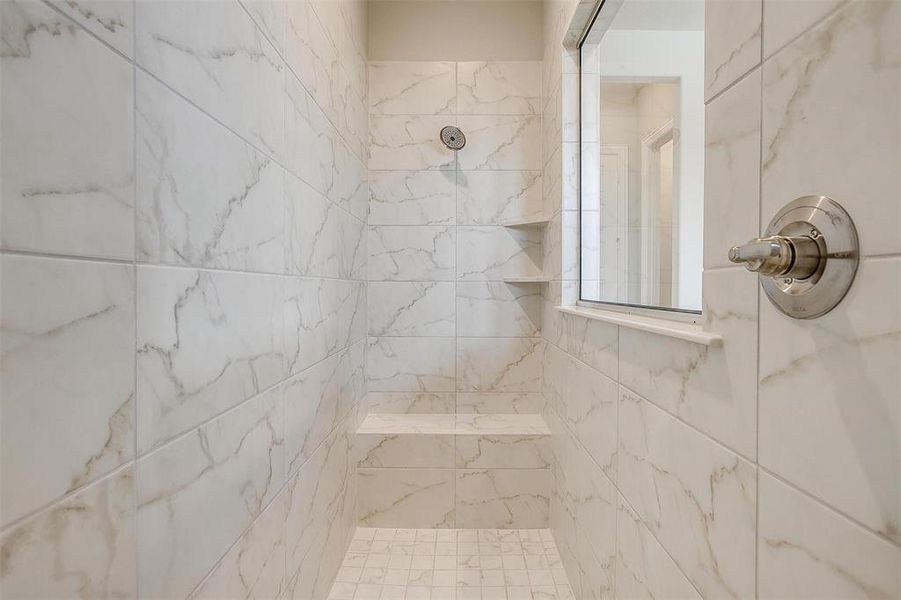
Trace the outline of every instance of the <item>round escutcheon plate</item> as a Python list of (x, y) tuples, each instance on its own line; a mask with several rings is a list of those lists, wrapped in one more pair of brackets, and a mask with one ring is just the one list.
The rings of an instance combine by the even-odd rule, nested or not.
[(853, 283), (859, 261), (859, 249), (857, 232), (851, 217), (836, 201), (824, 196), (812, 195), (798, 198), (787, 205), (776, 214), (767, 229), (765, 235), (806, 236), (813, 238), (820, 247), (820, 256), (826, 258), (814, 274), (806, 279), (760, 277), (761, 284), (768, 297), (779, 310), (789, 316), (801, 319), (811, 319), (827, 313), (840, 303)]

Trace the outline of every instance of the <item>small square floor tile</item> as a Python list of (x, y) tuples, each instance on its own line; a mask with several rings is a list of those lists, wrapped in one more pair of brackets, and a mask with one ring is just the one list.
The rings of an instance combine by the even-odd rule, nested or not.
[(358, 528), (355, 532), (327, 600), (576, 600), (549, 530), (504, 530), (486, 529), (454, 530)]
[(437, 587), (432, 587), (431, 600), (456, 600), (456, 588), (452, 586), (441, 586)]
[(400, 585), (383, 585), (380, 600), (405, 600), (406, 590), (406, 586)]
[(431, 587), (409, 586), (406, 589), (405, 600), (431, 600)]

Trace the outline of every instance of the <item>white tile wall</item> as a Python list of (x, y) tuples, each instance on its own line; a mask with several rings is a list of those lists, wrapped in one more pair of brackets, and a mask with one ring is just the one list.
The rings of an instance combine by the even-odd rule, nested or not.
[[(540, 288), (534, 285), (509, 285), (503, 278), (542, 274), (541, 234), (536, 230), (504, 228), (502, 222), (542, 214), (540, 163), (539, 62), (517, 62), (382, 62), (370, 64), (371, 179), (370, 208), (367, 378), (371, 392), (369, 410), (376, 413), (535, 413), (542, 407), (539, 386), (542, 353)], [(361, 464), (358, 514), (361, 522), (372, 526), (450, 527), (535, 527), (547, 525), (550, 483), (543, 435), (533, 439), (524, 435), (499, 437), (438, 435), (362, 436), (365, 450)], [(456, 154), (439, 143), (439, 131), (445, 125), (459, 125), (468, 139), (465, 147)]]
[(0, 596), (22, 598), (239, 597), (325, 599), (353, 532), (356, 488), (350, 444), (365, 393), (363, 374), (366, 325), (368, 94), (363, 3), (237, 0), (206, 2), (12, 0), (2, 3), (2, 212), (2, 448)]
[[(4, 25), (2, 126), (4, 141), (2, 189), (3, 204), (2, 245), (7, 249), (129, 260), (134, 256), (135, 167), (132, 155), (135, 143), (133, 117), (134, 95), (134, 70), (130, 62), (112, 51), (75, 23), (39, 2), (5, 2), (2, 8)], [(131, 6), (122, 7), (127, 22), (132, 23)]]
[[(502, 283), (503, 277), (541, 274), (540, 236), (533, 231), (499, 228), (500, 221), (541, 213), (541, 178), (538, 170), (539, 131), (538, 127), (539, 63), (534, 62), (383, 62), (370, 64), (371, 180), (369, 250), (369, 375), (372, 389), (391, 393), (469, 391), (486, 393), (536, 393), (540, 346), (532, 340), (540, 330), (539, 290), (534, 286), (512, 286)], [(456, 155), (439, 143), (438, 130), (449, 124), (458, 124), (467, 136), (467, 146)], [(433, 397), (373, 396), (397, 409), (423, 411), (425, 406), (436, 408)], [(456, 402), (439, 402), (442, 411), (457, 411)], [(484, 400), (473, 398), (464, 406), (483, 406)], [(485, 372), (480, 363), (486, 359), (494, 365)]]
[[(706, 146), (704, 326), (724, 335), (722, 348), (705, 348), (554, 312), (553, 305), (575, 297), (565, 257), (575, 246), (561, 218), (548, 229), (543, 252), (554, 259), (545, 269), (559, 279), (544, 294), (543, 336), (546, 341), (542, 390), (556, 458), (550, 522), (576, 597), (664, 598), (868, 598), (897, 596), (899, 476), (898, 371), (890, 357), (898, 356), (897, 202), (875, 191), (899, 187), (897, 111), (883, 104), (897, 100), (901, 47), (889, 32), (899, 30), (897, 3), (880, 1), (814, 2), (771, 0), (708, 1), (706, 17), (707, 115)], [(809, 192), (833, 196), (848, 208), (860, 230), (863, 259), (852, 292), (834, 312), (813, 321), (792, 320), (777, 312), (759, 291), (754, 277), (725, 261), (728, 246), (756, 236), (782, 204)], [(564, 74), (573, 70), (572, 53), (562, 48), (576, 2), (545, 2), (546, 46), (542, 85), (545, 201), (549, 214), (571, 210), (578, 195), (565, 130), (551, 123), (572, 101)], [(599, 411), (606, 405), (572, 392), (575, 365), (589, 381), (614, 380), (620, 394), (619, 411), (580, 430), (578, 416), (586, 406)], [(591, 500), (616, 511), (617, 518), (588, 520), (583, 509)], [(612, 471), (604, 458), (615, 447)], [(590, 489), (585, 480), (604, 482)]]

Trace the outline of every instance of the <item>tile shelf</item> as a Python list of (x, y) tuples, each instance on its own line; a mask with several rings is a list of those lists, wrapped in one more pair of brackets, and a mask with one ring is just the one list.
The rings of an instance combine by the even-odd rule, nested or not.
[(396, 435), (549, 435), (550, 431), (540, 414), (388, 414), (372, 413), (363, 419), (356, 434)]
[(518, 219), (513, 219), (500, 223), (501, 226), (513, 228), (542, 227), (546, 225), (549, 221), (548, 217), (540, 216), (536, 216), (532, 217), (526, 217)]
[(550, 278), (542, 275), (540, 276), (512, 277), (507, 277), (503, 279), (504, 283), (513, 284), (536, 283), (548, 283), (550, 280)]

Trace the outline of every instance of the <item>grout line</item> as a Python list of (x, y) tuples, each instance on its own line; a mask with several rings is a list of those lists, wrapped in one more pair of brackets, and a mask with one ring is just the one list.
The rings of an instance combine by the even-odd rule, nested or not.
[(894, 540), (883, 533), (875, 530), (870, 526), (845, 513), (797, 485), (776, 472), (762, 465), (758, 465), (758, 472), (766, 475), (776, 480), (793, 491), (813, 502), (830, 513), (838, 517), (843, 519), (852, 525), (877, 538), (881, 541), (896, 548), (901, 549), (901, 541)]
[[(243, 530), (238, 534), (236, 538), (216, 561), (211, 569), (200, 580), (185, 597), (189, 598), (212, 576), (228, 555), (251, 531), (257, 523), (274, 504), (287, 489), (300, 470), (308, 463), (310, 458), (316, 455), (325, 444), (339, 431), (343, 424), (351, 418), (353, 414), (352, 409), (336, 424), (310, 454), (309, 458), (296, 470), (292, 473), (285, 472), (284, 480), (270, 500)], [(287, 561), (287, 536), (284, 541), (286, 561)], [(286, 577), (288, 571), (284, 571)], [(286, 579), (283, 583), (289, 583)], [(287, 521), (284, 526), (287, 528)]]
[(36, 508), (4, 525), (0, 531), (0, 537), (3, 537), (17, 528), (28, 523), (30, 521), (41, 517), (45, 513), (58, 507), (64, 504), (88, 489), (114, 479), (119, 476), (122, 472), (130, 468), (135, 469), (135, 462), (133, 459), (126, 461), (91, 481), (75, 488), (61, 496), (43, 504)]
[(308, 274), (281, 273), (264, 271), (257, 271), (177, 264), (144, 262), (130, 259), (112, 259), (100, 257), (68, 255), (48, 252), (40, 252), (11, 249), (1, 249), (0, 254), (8, 256), (15, 256), (50, 259), (113, 264), (125, 266), (133, 266), (136, 270), (159, 269), (165, 269), (195, 271), (215, 273), (271, 277), (294, 280), (325, 281), (337, 281), (366, 283), (366, 279), (361, 279)]
[(737, 77), (721, 90), (709, 98), (705, 100), (704, 105), (708, 106), (747, 79), (756, 71), (760, 68), (761, 72), (763, 68), (763, 63), (756, 63), (750, 68)]
[[(773, 59), (784, 50), (801, 38), (805, 36), (812, 31), (852, 4), (855, 0), (843, 0), (838, 3), (824, 15), (816, 20), (776, 49), (771, 52), (769, 56), (764, 56), (763, 42), (763, 35), (761, 35), (761, 57), (763, 57), (763, 63)], [(761, 21), (761, 30), (763, 34), (763, 21)]]
[[(139, 63), (136, 59), (137, 51), (137, 27), (133, 27), (132, 35), (133, 41), (132, 53), (136, 56), (131, 58), (124, 54), (47, 0), (40, 0), (43, 4), (77, 27), (81, 31), (133, 65), (134, 71), (133, 102), (137, 103), (137, 73), (141, 72), (149, 76), (200, 112), (262, 155), (266, 157), (285, 171), (303, 182), (341, 210), (346, 212), (359, 221), (366, 223), (334, 200), (321, 192), (317, 188), (283, 164), (281, 160), (271, 152), (262, 149), (214, 116)], [(293, 74), (298, 83), (323, 114), (334, 132), (356, 160), (366, 169), (368, 163), (357, 156), (352, 147), (344, 138), (340, 130), (332, 121), (303, 83), (296, 75), (288, 64), (247, 11), (241, 2), (237, 2), (240, 8), (247, 16), (253, 26), (281, 59), (283, 66)], [(137, 22), (137, 0), (132, 0), (135, 22)], [(284, 84), (282, 93), (287, 94)], [(137, 145), (137, 135), (133, 141)]]
[[(256, 152), (270, 160), (285, 172), (302, 182), (323, 198), (361, 223), (365, 225), (365, 221), (351, 212), (337, 201), (321, 191), (313, 184), (305, 179), (284, 163), (282, 158), (275, 155), (275, 152), (263, 149), (212, 114), (157, 75), (142, 65), (135, 63), (137, 71), (151, 78), (170, 92), (221, 127), (236, 137)], [(313, 96), (307, 91), (302, 82), (298, 79), (298, 83), (308, 95), (311, 101), (315, 103)], [(340, 133), (330, 121), (329, 124), (338, 136), (341, 143), (348, 145), (340, 137)], [(287, 91), (283, 77), (282, 93), (287, 97)], [(367, 165), (354, 155), (354, 157), (365, 170)], [(285, 111), (289, 110), (286, 101)]]
[[(137, 468), (137, 464), (151, 456), (168, 448), (181, 440), (194, 434), (201, 429), (216, 421), (242, 409), (248, 404), (257, 400), (274, 389), (308, 373), (313, 369), (343, 353), (350, 351), (356, 344), (365, 344), (365, 339), (359, 339), (323, 358), (303, 369), (241, 401), (237, 404), (227, 408), (184, 431), (178, 433), (146, 451), (142, 454), (136, 454), (134, 458), (120, 465), (88, 482), (70, 490), (63, 495), (29, 512), (5, 525), (0, 531), (0, 535), (4, 534), (25, 521), (45, 511), (70, 499), (89, 488), (112, 477), (116, 473), (131, 466)], [(318, 445), (309, 455), (289, 476), (296, 474), (318, 450)], [(335, 430), (337, 426), (326, 435), (325, 439), (329, 438)], [(344, 420), (350, 413), (340, 417), (339, 422)]]
[[(132, 211), (133, 240), (132, 267), (133, 324), (132, 355), (133, 377), (132, 397), (133, 401), (133, 452), (132, 456), (133, 474), (133, 513), (132, 518), (134, 525), (135, 547), (134, 557), (135, 565), (135, 598), (141, 598), (141, 566), (140, 559), (142, 555), (140, 551), (141, 534), (138, 525), (138, 512), (141, 489), (138, 474), (137, 461), (139, 452), (138, 443), (138, 434), (140, 423), (138, 417), (138, 354), (137, 350), (138, 330), (138, 295), (137, 286), (138, 222), (137, 199), (138, 195), (137, 158), (138, 151), (137, 127), (137, 73), (136, 62), (132, 61), (132, 148), (133, 200), (135, 205)], [(132, 0), (131, 4), (133, 21), (132, 34), (132, 53), (136, 52), (137, 44), (137, 0)]]
[[(760, 368), (761, 346), (760, 305), (761, 292), (758, 285), (755, 290), (756, 361), (754, 387), (755, 411), (755, 432), (754, 455), (755, 475), (754, 565), (754, 590), (755, 598), (759, 597), (759, 551), (760, 507), (760, 473), (759, 458), (760, 436)], [(760, 30), (761, 34), (760, 57), (760, 78), (758, 126), (758, 145), (757, 170), (758, 174), (757, 221), (755, 231), (760, 231), (762, 218), (763, 162), (763, 134), (764, 102), (763, 69), (764, 62), (763, 51), (765, 3), (761, 2), (761, 17)]]
[[(296, 73), (274, 41), (270, 40), (263, 28), (257, 23), (246, 6), (244, 0), (237, 0), (238, 4), (250, 20), (254, 27), (281, 60), (287, 72), (291, 73), (323, 115), (353, 156), (365, 166), (365, 161), (354, 150), (354, 146), (350, 143), (325, 109), (320, 105), (319, 101), (307, 87), (302, 80)], [(312, 2), (310, 6), (315, 19), (331, 46), (336, 59), (340, 58), (337, 45), (331, 38), (331, 34), (325, 27)], [(284, 39), (287, 44), (288, 34), (287, 28), (290, 20), (286, 12), (284, 19)], [(354, 81), (341, 61), (337, 60), (340, 68), (349, 82)], [(363, 101), (362, 106), (363, 113), (367, 111), (367, 103)], [(368, 146), (368, 140), (360, 140), (363, 147)], [(364, 96), (369, 90), (364, 90)], [(351, 84), (351, 89), (356, 89)]]

